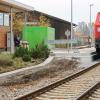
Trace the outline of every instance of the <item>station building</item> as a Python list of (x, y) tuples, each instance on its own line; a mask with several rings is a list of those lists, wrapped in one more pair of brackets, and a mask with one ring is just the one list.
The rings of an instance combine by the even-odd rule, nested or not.
[[(71, 23), (62, 19), (46, 14), (38, 11), (34, 10), (34, 8), (24, 4), (17, 2), (13, 0), (0, 0), (0, 51), (2, 50), (6, 50), (12, 52), (13, 54), (14, 50), (14, 39), (13, 24), (13, 13), (24, 13), (24, 14), (23, 18), (26, 25), (28, 24), (26, 23), (35, 23), (39, 22), (39, 17), (42, 15), (48, 18), (49, 20), (50, 18), (50, 21), (51, 27), (55, 28), (55, 35), (56, 39), (64, 39), (66, 38), (65, 34), (66, 30), (70, 30), (69, 31), (71, 30), (70, 26), (71, 28)], [(76, 25), (74, 24), (73, 24), (74, 26)]]

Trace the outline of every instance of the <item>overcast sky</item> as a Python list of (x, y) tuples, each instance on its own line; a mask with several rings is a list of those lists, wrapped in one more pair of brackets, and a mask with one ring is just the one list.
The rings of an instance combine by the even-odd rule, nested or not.
[[(40, 11), (51, 15), (65, 20), (69, 21), (71, 20), (70, 15), (71, 15), (70, 12), (71, 12), (70, 8), (70, 4), (71, 0), (15, 0), (21, 2), (34, 7), (34, 9)], [(92, 17), (91, 17), (93, 22), (94, 20), (95, 22), (95, 19), (97, 12), (100, 12), (100, 0), (73, 0), (73, 22), (77, 24), (77, 23), (82, 21), (89, 22), (90, 20), (90, 6), (88, 5), (93, 4), (95, 5), (93, 6), (92, 7), (92, 15), (91, 13)]]

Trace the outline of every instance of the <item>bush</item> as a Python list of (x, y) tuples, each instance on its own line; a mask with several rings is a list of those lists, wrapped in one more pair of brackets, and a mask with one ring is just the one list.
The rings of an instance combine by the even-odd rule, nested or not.
[(28, 55), (30, 55), (30, 51), (26, 48), (20, 46), (20, 47), (17, 48), (14, 54), (14, 57), (22, 57), (27, 54)]
[(4, 54), (0, 54), (0, 65), (3, 66), (12, 66), (13, 65), (13, 61), (11, 55)]
[(46, 59), (49, 55), (50, 51), (46, 45), (44, 45), (44, 43), (39, 44), (41, 45), (35, 45), (37, 46), (30, 51), (26, 48), (21, 47), (21, 46), (17, 48), (14, 54), (14, 57), (20, 57), (24, 60), (22, 61), (31, 61), (31, 57), (35, 59), (39, 58), (43, 58)]
[(28, 54), (26, 54), (22, 57), (23, 61), (28, 62), (26, 61), (31, 61), (31, 56)]
[(33, 50), (32, 48), (31, 54), (32, 58), (47, 58), (49, 55), (50, 51), (47, 46), (42, 43), (43, 44), (37, 45), (36, 46)]

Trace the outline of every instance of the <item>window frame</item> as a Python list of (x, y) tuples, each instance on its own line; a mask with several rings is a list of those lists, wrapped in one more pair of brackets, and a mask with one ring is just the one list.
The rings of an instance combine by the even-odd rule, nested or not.
[[(10, 17), (9, 13), (6, 13), (0, 12), (1, 16), (2, 14), (1, 19), (1, 23), (3, 24), (0, 24), (0, 26), (5, 26), (9, 27), (10, 25)], [(8, 19), (7, 22), (8, 20), (7, 25), (5, 21), (6, 21), (6, 20), (5, 16), (8, 15)]]
[[(9, 14), (8, 13), (4, 13), (4, 17), (3, 20), (4, 18), (3, 23), (4, 21), (3, 26), (8, 26), (9, 28), (10, 24), (10, 18)], [(7, 17), (9, 18), (6, 20), (5, 17), (7, 14), (8, 16)], [(8, 21), (6, 25), (5, 19), (7, 22)]]
[(4, 26), (4, 16), (2, 12), (0, 12), (0, 15), (3, 15), (1, 16), (0, 17), (1, 17), (0, 20), (1, 18), (0, 25), (0, 26)]
[(97, 27), (97, 32), (100, 32), (100, 27)]

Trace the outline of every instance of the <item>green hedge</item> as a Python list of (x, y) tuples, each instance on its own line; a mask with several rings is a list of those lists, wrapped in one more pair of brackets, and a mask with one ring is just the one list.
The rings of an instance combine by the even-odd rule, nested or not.
[(49, 55), (50, 51), (47, 46), (47, 45), (44, 44), (44, 43), (40, 43), (42, 44), (36, 45), (36, 47), (31, 50), (29, 50), (26, 48), (21, 47), (21, 46), (17, 48), (14, 54), (14, 57), (20, 57), (24, 60), (22, 61), (31, 61), (31, 58), (35, 59), (39, 58), (40, 60), (41, 58), (46, 59)]
[(34, 59), (39, 58), (47, 58), (49, 55), (50, 51), (47, 46), (48, 45), (40, 44), (39, 45), (35, 45), (37, 46), (33, 49), (32, 48), (31, 54), (32, 58), (36, 58)]

